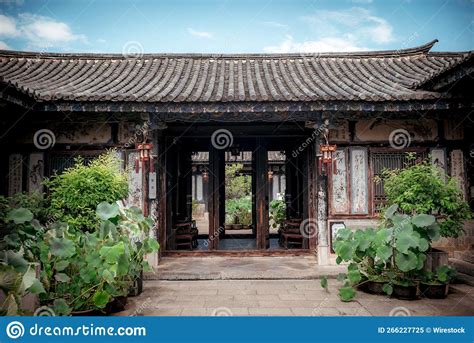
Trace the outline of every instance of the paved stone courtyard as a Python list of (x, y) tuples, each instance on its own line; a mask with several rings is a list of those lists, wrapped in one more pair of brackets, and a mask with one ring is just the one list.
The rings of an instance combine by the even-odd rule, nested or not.
[(334, 277), (338, 274), (345, 271), (345, 267), (341, 266), (319, 266), (315, 257), (310, 255), (304, 256), (277, 256), (255, 257), (224, 257), (220, 256), (206, 257), (185, 257), (163, 258), (153, 274), (146, 274), (146, 278), (154, 280), (238, 280), (243, 279), (247, 280), (276, 279), (317, 279), (324, 275), (329, 275)]
[[(351, 302), (343, 302), (339, 300), (337, 274), (345, 271), (345, 266), (319, 266), (314, 256), (271, 256), (267, 257), (179, 257), (162, 259), (155, 273), (147, 274), (143, 292), (140, 296), (129, 298), (126, 310), (117, 314), (127, 316), (265, 316), (377, 316), (400, 315), (422, 316), (457, 315), (474, 315), (474, 287), (463, 284), (453, 284), (448, 298), (442, 300), (428, 299), (424, 298), (416, 301), (404, 301), (383, 296), (371, 295), (358, 291), (355, 300)], [(329, 275), (329, 293), (320, 287), (320, 278), (324, 275)]]
[(405, 301), (358, 292), (355, 301), (345, 303), (340, 301), (337, 295), (337, 281), (333, 279), (329, 281), (329, 293), (320, 287), (320, 280), (217, 280), (195, 281), (146, 281), (143, 294), (137, 297), (129, 298), (126, 310), (116, 315), (141, 316), (210, 316), (214, 315), (253, 316), (376, 316), (400, 315), (422, 316), (457, 315), (474, 315), (474, 288), (466, 285), (460, 284), (453, 285), (448, 298), (442, 300), (424, 299), (413, 301)]

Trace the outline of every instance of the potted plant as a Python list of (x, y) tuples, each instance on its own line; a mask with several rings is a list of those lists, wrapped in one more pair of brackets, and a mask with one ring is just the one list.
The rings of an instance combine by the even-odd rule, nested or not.
[(392, 292), (389, 292), (389, 294), (392, 294), (399, 299), (404, 300), (414, 300), (419, 298), (420, 294), (419, 281), (408, 279), (399, 278), (391, 281), (391, 286), (393, 290)]
[(361, 289), (369, 293), (379, 295), (386, 294), (385, 286), (389, 281), (388, 277), (382, 274), (369, 274), (367, 277), (366, 282), (362, 284), (362, 285)]
[(420, 290), (423, 296), (430, 298), (439, 299), (445, 298), (449, 292), (449, 286), (450, 280), (454, 278), (456, 273), (455, 270), (447, 266), (440, 266), (435, 273), (431, 272), (426, 273), (422, 279), (420, 283)]
[(47, 292), (42, 298), (43, 303), (53, 308), (57, 315), (94, 315), (104, 312), (106, 307), (114, 298), (126, 296), (131, 282), (125, 278), (129, 270), (130, 256), (122, 240), (99, 231), (91, 232), (85, 232), (71, 228), (66, 223), (55, 223), (49, 228), (40, 244), (40, 256), (42, 267), (41, 276)]
[(270, 203), (269, 220), (270, 218), (270, 226), (275, 229), (280, 228), (280, 227), (285, 220), (286, 218), (286, 205), (284, 201), (284, 200), (273, 199)]
[(356, 293), (348, 290), (366, 284), (363, 289), (378, 294), (382, 291), (389, 295), (394, 295), (404, 299), (411, 298), (416, 298), (419, 294), (418, 284), (419, 276), (426, 260), (426, 253), (430, 247), (431, 241), (439, 238), (439, 227), (436, 223), (435, 216), (422, 214), (412, 216), (398, 213), (398, 205), (392, 205), (385, 211), (383, 223), (377, 230), (369, 228), (364, 230), (353, 231), (347, 228), (339, 230), (334, 242), (334, 246), (337, 257), (336, 261), (338, 264), (344, 261), (349, 263), (347, 274), (343, 280), (343, 288), (339, 290), (342, 301), (350, 301)]
[(226, 229), (236, 229), (237, 227), (238, 220), (237, 215), (238, 211), (237, 204), (237, 199), (228, 199), (225, 201), (226, 217)]
[[(438, 232), (441, 237), (456, 238), (463, 234), (463, 223), (472, 217), (468, 203), (464, 199), (456, 179), (448, 175), (439, 168), (432, 165), (427, 159), (421, 162), (400, 170), (385, 170), (382, 174), (388, 206), (398, 204), (402, 212), (413, 215), (427, 213), (436, 215), (439, 228)], [(439, 267), (448, 263), (448, 253), (431, 247), (426, 253), (427, 257), (424, 268), (429, 272), (435, 272)], [(415, 153), (409, 153), (408, 158), (413, 161), (416, 157)], [(438, 238), (432, 237), (430, 241), (434, 241)]]
[(239, 225), (238, 229), (248, 229), (252, 221), (252, 204), (250, 196), (244, 196), (244, 197), (237, 199), (237, 211), (236, 215), (237, 221)]
[(154, 237), (149, 236), (153, 226), (153, 222), (152, 218), (143, 216), (142, 211), (136, 207), (121, 207), (116, 204), (111, 204), (104, 202), (97, 205), (97, 215), (102, 221), (100, 225), (100, 231), (102, 235), (111, 235), (121, 241), (124, 245), (129, 253), (129, 261), (128, 272), (126, 276), (132, 284), (130, 288), (129, 295), (138, 295), (142, 292), (143, 286), (143, 271), (153, 271), (153, 270), (146, 259), (146, 255), (157, 252), (159, 248), (159, 244)]

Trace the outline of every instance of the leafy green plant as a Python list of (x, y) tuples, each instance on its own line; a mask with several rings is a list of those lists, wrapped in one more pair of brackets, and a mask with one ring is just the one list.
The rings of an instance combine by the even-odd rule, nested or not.
[(423, 283), (431, 285), (443, 285), (448, 283), (455, 277), (456, 273), (455, 269), (452, 268), (448, 266), (440, 266), (436, 271), (436, 273), (430, 272), (426, 273), (423, 277), (422, 279)]
[(40, 245), (40, 257), (42, 264), (42, 280), (46, 287), (47, 294), (42, 298), (43, 302), (49, 305), (53, 305), (56, 314), (67, 315), (73, 311), (80, 311), (102, 309), (114, 298), (127, 295), (134, 281), (143, 269), (152, 270), (144, 258), (145, 255), (157, 251), (159, 246), (154, 238), (149, 237), (149, 233), (152, 226), (152, 219), (144, 216), (137, 207), (121, 208), (115, 203), (111, 204), (103, 202), (96, 207), (96, 213), (100, 221), (100, 228), (92, 233), (74, 229), (63, 223), (56, 224), (47, 231)]
[(48, 218), (48, 206), (43, 194), (36, 191), (31, 193), (17, 193), (13, 196), (9, 197), (0, 196), (0, 225), (5, 225), (10, 219), (6, 217), (11, 210), (21, 208), (29, 210), (33, 214), (34, 218), (41, 222), (46, 222)]
[(392, 291), (392, 284), (410, 285), (420, 278), (420, 274), (426, 260), (426, 254), (432, 242), (440, 238), (440, 229), (433, 215), (419, 214), (413, 216), (397, 213), (398, 205), (393, 205), (385, 211), (384, 225), (376, 230), (370, 228), (363, 230), (353, 231), (347, 228), (339, 230), (334, 243), (335, 251), (337, 255), (336, 263), (349, 262), (347, 274), (342, 274), (340, 278), (343, 284), (338, 293), (342, 301), (351, 301), (355, 295), (355, 287), (369, 280), (375, 280), (388, 281), (383, 290), (390, 295)]
[(142, 271), (153, 271), (145, 257), (148, 254), (157, 252), (160, 246), (156, 239), (150, 236), (151, 231), (153, 227), (153, 222), (152, 218), (143, 216), (142, 211), (136, 207), (120, 207), (116, 204), (109, 204), (104, 202), (97, 205), (97, 214), (102, 221), (100, 228), (100, 232), (101, 236), (108, 236), (122, 241), (125, 247), (129, 252), (129, 266), (127, 276), (131, 281), (139, 277)]
[(9, 228), (10, 233), (4, 236), (0, 242), (0, 289), (3, 293), (4, 302), (0, 305), (0, 315), (10, 315), (8, 316), (23, 314), (23, 311), (21, 307), (22, 299), (26, 294), (39, 294), (45, 292), (43, 285), (36, 276), (36, 272), (38, 263), (34, 262), (36, 253), (35, 244), (42, 234), (43, 229), (33, 217), (31, 210), (20, 208), (11, 210), (6, 216), (5, 221)]
[(243, 167), (243, 163), (234, 163), (232, 164), (226, 164), (225, 169), (225, 187), (226, 199), (236, 199), (245, 197), (251, 195), (251, 176), (243, 174), (241, 174)]
[(96, 205), (104, 201), (113, 202), (125, 198), (128, 193), (128, 189), (127, 176), (126, 172), (120, 170), (120, 160), (114, 150), (111, 150), (92, 161), (86, 166), (80, 157), (77, 158), (74, 166), (44, 182), (50, 193), (50, 211), (53, 217), (60, 221), (67, 223), (71, 228), (76, 229), (91, 231), (98, 229), (100, 223), (96, 215)]
[(226, 223), (231, 224), (237, 224), (250, 225), (252, 222), (252, 202), (250, 196), (245, 196), (245, 197), (234, 199), (230, 199), (226, 200)]
[(276, 228), (277, 228), (283, 223), (286, 218), (286, 205), (284, 200), (273, 199), (270, 203), (269, 220), (270, 218), (271, 227)]
[(401, 170), (384, 170), (382, 175), (388, 206), (398, 204), (400, 208), (404, 213), (411, 214), (433, 213), (440, 217), (439, 223), (441, 236), (446, 237), (458, 237), (462, 232), (463, 223), (467, 220), (471, 218), (471, 212), (469, 206), (463, 197), (456, 180), (429, 163), (429, 161), (424, 161)]

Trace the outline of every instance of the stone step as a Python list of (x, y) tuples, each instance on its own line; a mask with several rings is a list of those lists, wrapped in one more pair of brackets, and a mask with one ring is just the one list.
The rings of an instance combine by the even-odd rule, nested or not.
[(474, 276), (474, 264), (461, 260), (454, 258), (450, 258), (449, 261), (450, 266), (454, 268), (460, 273), (467, 274), (467, 275)]
[(474, 263), (474, 251), (455, 251), (454, 254), (454, 258), (467, 262), (472, 263)]
[(465, 274), (461, 273), (457, 273), (455, 282), (466, 284), (470, 286), (474, 287), (474, 276), (472, 276)]

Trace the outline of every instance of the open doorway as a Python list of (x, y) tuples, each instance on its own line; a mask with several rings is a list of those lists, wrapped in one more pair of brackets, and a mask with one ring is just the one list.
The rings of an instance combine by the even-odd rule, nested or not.
[(206, 151), (195, 151), (191, 153), (192, 167), (192, 184), (191, 188), (192, 196), (192, 222), (197, 231), (197, 244), (195, 248), (199, 250), (209, 250), (209, 220), (208, 197), (208, 191), (209, 173), (208, 169), (209, 163), (209, 153)]
[(307, 250), (315, 246), (315, 236), (310, 237), (300, 230), (305, 221), (314, 222), (315, 204), (315, 151), (311, 144), (301, 153), (298, 149), (304, 136), (288, 134), (292, 139), (282, 139), (282, 135), (249, 135), (250, 132), (233, 129), (234, 135), (233, 144), (223, 149), (216, 148), (210, 140), (215, 127), (198, 127), (189, 137), (185, 137), (181, 129), (177, 126), (160, 140), (159, 148), (167, 151), (160, 163), (160, 221), (160, 242), (167, 252), (182, 252), (207, 253), (240, 251)]
[(225, 217), (224, 230), (220, 231), (219, 250), (245, 250), (256, 249), (256, 240), (255, 227), (253, 223), (253, 208), (252, 203), (253, 199), (252, 194), (253, 177), (252, 172), (252, 151), (240, 151), (234, 148), (231, 152), (226, 152), (225, 161)]
[(269, 250), (277, 250), (282, 249), (282, 240), (281, 238), (284, 224), (287, 218), (286, 209), (285, 196), (286, 184), (285, 165), (286, 157), (284, 151), (268, 151), (268, 180), (269, 202), (269, 232), (270, 238)]

